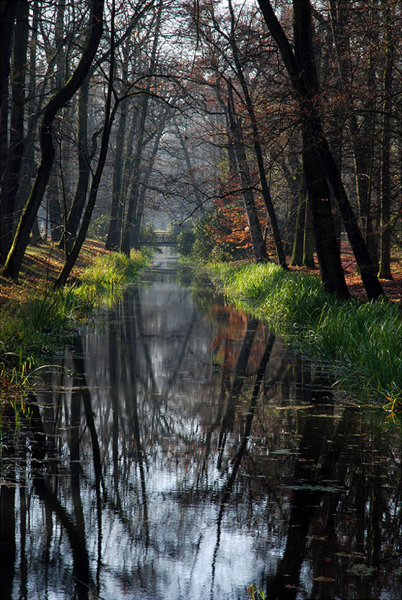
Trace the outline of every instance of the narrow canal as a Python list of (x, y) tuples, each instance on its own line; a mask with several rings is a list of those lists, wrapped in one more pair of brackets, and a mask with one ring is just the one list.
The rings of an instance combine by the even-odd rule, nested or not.
[(73, 598), (115, 600), (247, 600), (251, 583), (270, 600), (329, 599), (396, 600), (401, 594), (401, 433), (380, 408), (359, 406), (359, 400), (338, 396), (320, 368), (303, 360), (258, 321), (225, 305), (206, 282), (193, 280), (185, 273), (176, 273), (173, 266), (151, 270), (140, 284), (129, 287), (121, 303), (103, 311), (76, 336), (59, 363), (38, 387), (32, 400), (30, 424), (3, 439), (1, 508), (2, 554), (1, 599), (69, 600)]

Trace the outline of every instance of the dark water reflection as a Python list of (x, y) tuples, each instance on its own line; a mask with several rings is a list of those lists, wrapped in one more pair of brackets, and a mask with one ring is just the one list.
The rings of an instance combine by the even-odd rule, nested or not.
[(66, 352), (62, 365), (72, 371), (54, 370), (32, 401), (32, 422), (15, 437), (10, 431), (3, 440), (1, 511), (1, 599), (58, 599), (84, 598), (162, 600), (247, 599), (246, 587), (253, 583), (271, 599), (398, 599), (401, 591), (401, 439), (397, 427), (385, 423), (383, 411), (365, 409), (334, 396), (317, 367), (305, 362), (256, 320), (220, 304), (209, 291), (203, 291), (195, 302), (188, 288), (178, 286), (173, 275), (166, 274), (143, 285), (130, 287), (123, 302), (101, 314), (95, 325), (76, 338)]

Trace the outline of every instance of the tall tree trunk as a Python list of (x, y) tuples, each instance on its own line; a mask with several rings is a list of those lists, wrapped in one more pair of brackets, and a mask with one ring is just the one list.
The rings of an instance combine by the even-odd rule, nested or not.
[(10, 124), (10, 132), (7, 158), (4, 171), (0, 204), (0, 261), (4, 262), (11, 247), (13, 235), (16, 201), (19, 184), (19, 175), (24, 148), (25, 82), (29, 29), (28, 17), (29, 9), (27, 0), (19, 0), (16, 4), (16, 21), (14, 39), (12, 76), (12, 102)]
[(140, 180), (140, 168), (142, 157), (145, 128), (145, 124), (148, 106), (148, 96), (145, 96), (142, 100), (139, 110), (139, 115), (137, 123), (135, 149), (133, 163), (132, 180), (127, 211), (125, 217), (124, 227), (122, 232), (121, 251), (128, 256), (130, 255), (131, 239), (132, 229), (134, 225), (138, 199)]
[(295, 231), (294, 236), (293, 247), (291, 261), (291, 266), (303, 266), (304, 235), (304, 231), (306, 219), (306, 210), (307, 188), (305, 184), (305, 179), (303, 176), (301, 188), (299, 194), (298, 206)]
[(5, 0), (0, 2), (0, 96), (0, 177), (2, 179), (6, 160), (8, 144), (8, 117), (9, 83), (10, 63), (14, 22), (17, 3), (15, 0)]
[[(32, 180), (36, 169), (35, 162), (35, 129), (34, 122), (36, 125), (38, 119), (36, 112), (37, 108), (35, 98), (37, 91), (37, 50), (38, 30), (40, 9), (39, 2), (34, 2), (32, 9), (31, 32), (31, 37), (29, 41), (29, 62), (28, 85), (28, 100), (26, 104), (26, 115), (28, 115), (26, 122), (26, 128), (23, 161), (21, 165), (19, 178), (20, 182), (15, 205), (15, 213), (14, 222), (18, 222), (24, 205), (26, 201), (27, 193), (32, 188)], [(36, 243), (41, 239), (39, 229), (38, 218), (36, 217), (33, 224), (32, 233), (33, 234), (32, 243)]]
[(379, 277), (386, 279), (393, 279), (390, 266), (391, 258), (391, 203), (392, 199), (391, 186), (391, 170), (390, 166), (391, 158), (391, 136), (392, 114), (392, 81), (394, 62), (394, 41), (389, 39), (389, 27), (390, 23), (388, 6), (384, 6), (386, 11), (385, 16), (384, 33), (386, 37), (386, 51), (384, 77), (383, 126), (381, 166), (381, 223), (380, 246), (380, 262)]
[(230, 42), (232, 49), (233, 57), (236, 69), (236, 73), (243, 91), (244, 99), (249, 116), (253, 133), (253, 138), (254, 150), (257, 161), (258, 171), (260, 178), (262, 193), (267, 211), (272, 230), (278, 262), (283, 269), (287, 268), (285, 253), (283, 249), (282, 239), (274, 207), (271, 196), (265, 171), (264, 159), (260, 141), (260, 134), (256, 116), (255, 115), (254, 108), (248, 88), (239, 56), (235, 36), (235, 17), (233, 9), (232, 0), (229, 0), (229, 8), (231, 20), (231, 29)]
[(70, 253), (67, 258), (62, 270), (58, 276), (54, 286), (61, 287), (65, 285), (78, 257), (85, 239), (96, 202), (98, 190), (106, 160), (110, 135), (111, 130), (115, 114), (117, 107), (116, 103), (111, 113), (105, 121), (98, 164), (94, 175), (92, 181), (87, 205), (84, 213), (79, 231)]
[(268, 259), (266, 248), (265, 240), (264, 240), (252, 189), (252, 184), (243, 141), (242, 134), (236, 113), (233, 99), (232, 88), (228, 84), (228, 113), (233, 145), (236, 157), (242, 188), (242, 192), (244, 204), (249, 225), (254, 257), (257, 262), (267, 261)]
[[(364, 109), (364, 122), (359, 125), (352, 95), (352, 87), (353, 77), (350, 66), (350, 60), (349, 37), (347, 27), (350, 17), (350, 3), (346, 0), (329, 0), (332, 33), (337, 57), (339, 79), (340, 85), (348, 106), (349, 116), (349, 127), (353, 151), (355, 174), (355, 184), (359, 210), (359, 220), (363, 236), (370, 251), (372, 260), (376, 263), (376, 253), (371, 210), (371, 199), (372, 175), (374, 156), (374, 136), (375, 120), (373, 116), (375, 111), (374, 88), (374, 69), (372, 56), (369, 57), (369, 67), (367, 77), (368, 83), (367, 87), (370, 91), (370, 96)], [(370, 52), (374, 45), (370, 43)]]
[[(304, 133), (304, 150), (309, 156), (306, 172), (306, 178), (309, 189), (316, 184), (313, 180), (309, 182), (309, 176), (313, 175), (316, 169), (323, 171), (331, 186), (340, 210), (353, 252), (359, 267), (362, 280), (370, 301), (379, 298), (383, 292), (361, 232), (341, 180), (335, 161), (323, 132), (316, 104), (319, 93), (317, 76), (315, 66), (312, 39), (311, 8), (309, 0), (294, 0), (294, 22), (295, 54), (268, 0), (258, 0), (266, 22), (280, 50), (294, 88), (299, 97)], [(327, 287), (339, 296), (344, 297), (346, 287), (335, 235), (331, 235), (325, 242), (325, 229), (329, 227), (333, 229), (332, 217), (328, 193), (328, 201), (321, 203), (327, 207), (318, 205), (319, 198), (312, 198), (312, 208), (316, 233), (316, 248), (321, 272), (325, 271), (324, 275)], [(327, 258), (321, 252), (337, 255), (337, 273), (326, 270)], [(321, 223), (325, 228), (320, 232), (320, 223), (316, 223), (316, 216), (320, 212), (323, 219)], [(317, 237), (322, 238), (317, 244)], [(331, 221), (330, 225), (323, 221)]]
[(307, 194), (306, 200), (305, 217), (304, 229), (303, 250), (303, 265), (312, 268), (316, 268), (314, 260), (314, 235), (313, 218), (311, 206), (311, 202)]
[(138, 191), (138, 197), (137, 208), (134, 221), (133, 234), (134, 247), (138, 249), (140, 246), (140, 234), (144, 211), (146, 193), (155, 163), (155, 161), (159, 148), (160, 141), (168, 118), (169, 111), (166, 110), (163, 117), (160, 120), (153, 144), (152, 150), (146, 161), (146, 168), (144, 169), (144, 173), (141, 179), (140, 189)]
[(238, 53), (237, 44), (235, 38), (235, 17), (232, 4), (232, 0), (229, 0), (229, 8), (231, 16), (231, 32), (230, 41), (238, 79), (242, 88), (247, 111), (249, 115), (253, 133), (253, 142), (258, 168), (262, 192), (272, 230), (278, 261), (281, 267), (287, 269), (286, 259), (278, 223), (269, 188), (265, 172), (265, 168), (263, 154), (260, 139), (259, 129), (253, 105)]
[(111, 210), (109, 228), (106, 243), (106, 248), (110, 250), (118, 250), (120, 246), (121, 234), (121, 225), (122, 187), (124, 156), (124, 143), (126, 131), (127, 115), (127, 104), (124, 100), (121, 104), (121, 109), (118, 128), (116, 135), (115, 157), (113, 171), (112, 193)]
[(9, 253), (6, 262), (4, 275), (17, 279), (29, 239), (30, 233), (47, 185), (53, 163), (55, 151), (53, 144), (53, 122), (58, 111), (67, 104), (79, 88), (87, 74), (94, 58), (101, 38), (103, 27), (103, 10), (104, 0), (92, 0), (91, 7), (91, 33), (79, 63), (73, 74), (63, 87), (56, 92), (50, 99), (45, 108), (40, 129), (41, 160), (33, 187), (22, 215)]
[(71, 250), (79, 225), (85, 204), (90, 176), (90, 165), (91, 159), (88, 148), (88, 115), (89, 93), (89, 82), (90, 76), (88, 74), (83, 81), (79, 91), (78, 112), (78, 179), (74, 199), (68, 215), (65, 230), (60, 241), (60, 246), (65, 248), (67, 255)]
[(79, 255), (86, 236), (96, 201), (99, 187), (107, 157), (110, 135), (114, 119), (119, 103), (116, 99), (113, 109), (111, 107), (115, 65), (115, 42), (114, 38), (115, 34), (114, 24), (115, 16), (115, 0), (112, 0), (111, 27), (111, 47), (110, 62), (104, 124), (99, 158), (97, 167), (92, 179), (88, 202), (82, 220), (81, 226), (73, 246), (55, 283), (55, 287), (61, 287), (65, 285)]
[(55, 161), (50, 175), (46, 193), (47, 199), (48, 216), (49, 230), (46, 235), (50, 234), (50, 240), (56, 244), (60, 241), (62, 233), (62, 212), (60, 203), (61, 193), (60, 171), (61, 166)]
[(327, 289), (341, 298), (349, 298), (349, 293), (345, 280), (333, 221), (329, 187), (325, 171), (317, 151), (317, 146), (322, 135), (321, 126), (319, 119), (314, 107), (318, 93), (318, 79), (314, 61), (310, 6), (309, 1), (298, 0), (294, 1), (294, 32), (295, 58), (303, 89), (303, 97), (299, 100), (302, 113), (303, 161), (304, 170), (313, 218), (316, 249), (317, 253), (322, 281)]
[(121, 248), (122, 252), (129, 256), (130, 252), (132, 228), (134, 224), (135, 217), (139, 195), (140, 177), (140, 172), (139, 172), (142, 156), (145, 128), (145, 123), (148, 110), (148, 105), (149, 97), (148, 93), (151, 85), (151, 79), (154, 74), (156, 62), (163, 5), (162, 0), (159, 0), (153, 43), (151, 51), (150, 61), (148, 75), (149, 78), (145, 95), (140, 105), (136, 134), (136, 148), (133, 167), (133, 176), (130, 195), (129, 202), (122, 234)]
[(317, 133), (314, 128), (315, 124), (305, 119), (302, 124), (303, 132), (303, 165), (313, 218), (315, 243), (319, 264), (321, 278), (327, 290), (341, 298), (347, 299), (350, 295), (345, 281), (338, 245), (333, 222), (329, 188), (325, 172), (320, 161), (317, 160), (316, 144), (315, 140)]

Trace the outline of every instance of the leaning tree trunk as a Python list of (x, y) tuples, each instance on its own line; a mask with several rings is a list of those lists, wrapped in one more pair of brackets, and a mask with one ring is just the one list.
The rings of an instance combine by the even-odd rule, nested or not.
[(333, 221), (329, 187), (325, 171), (317, 153), (317, 144), (322, 134), (320, 121), (314, 107), (318, 91), (318, 80), (314, 60), (310, 11), (310, 4), (303, 1), (294, 2), (294, 33), (295, 57), (298, 71), (302, 81), (303, 97), (299, 98), (302, 120), (303, 154), (303, 165), (313, 218), (316, 249), (317, 253), (322, 281), (329, 291), (342, 298), (349, 298), (349, 293), (345, 280)]
[(321, 278), (326, 289), (341, 298), (346, 299), (350, 295), (345, 281), (332, 215), (329, 188), (325, 172), (317, 158), (313, 139), (315, 138), (314, 123), (303, 121), (303, 165), (313, 218), (316, 250), (318, 258)]
[(51, 97), (44, 110), (40, 131), (41, 159), (34, 184), (21, 218), (5, 266), (4, 275), (17, 279), (29, 239), (30, 233), (47, 185), (52, 167), (55, 153), (53, 142), (53, 123), (58, 111), (68, 103), (79, 88), (88, 73), (95, 56), (101, 37), (103, 29), (103, 12), (104, 0), (92, 0), (91, 27), (90, 37), (79, 62), (73, 74), (63, 87)]
[(93, 177), (87, 205), (83, 216), (81, 226), (71, 251), (67, 258), (62, 270), (58, 276), (54, 286), (61, 287), (65, 285), (72, 269), (74, 266), (86, 237), (88, 229), (97, 197), (98, 190), (106, 160), (111, 129), (117, 105), (116, 103), (110, 116), (105, 124), (102, 139), (100, 154), (97, 168)]
[(87, 205), (82, 220), (81, 226), (71, 251), (68, 255), (63, 268), (57, 278), (55, 283), (55, 287), (61, 287), (65, 285), (78, 257), (83, 244), (86, 238), (87, 233), (96, 201), (99, 187), (107, 156), (110, 136), (111, 131), (114, 119), (119, 103), (116, 99), (113, 109), (111, 109), (112, 94), (114, 79), (115, 57), (114, 51), (115, 47), (114, 40), (115, 31), (114, 30), (115, 4), (113, 0), (112, 4), (111, 25), (111, 51), (107, 93), (105, 112), (105, 120), (103, 129), (100, 153), (97, 167), (93, 177)]
[(242, 135), (235, 110), (231, 86), (228, 85), (228, 114), (232, 138), (233, 147), (235, 152), (237, 162), (242, 186), (242, 192), (245, 209), (248, 221), (254, 257), (257, 262), (262, 262), (268, 260), (265, 241), (263, 237), (261, 225), (259, 219), (257, 207), (255, 203), (250, 175)]
[[(361, 231), (343, 185), (336, 162), (323, 132), (320, 118), (316, 106), (316, 102), (319, 95), (319, 89), (314, 57), (312, 37), (311, 8), (309, 0), (294, 0), (294, 20), (295, 54), (301, 74), (305, 101), (301, 102), (306, 109), (304, 121), (312, 135), (311, 142), (316, 161), (321, 164), (336, 199), (350, 243), (360, 270), (360, 274), (369, 299), (374, 300), (381, 296), (383, 292)], [(312, 203), (313, 216), (315, 214), (314, 201)], [(331, 252), (335, 251), (331, 245)]]
[(290, 266), (303, 266), (304, 235), (304, 230), (306, 218), (306, 205), (307, 189), (305, 185), (305, 178), (303, 177), (302, 185), (299, 194), (296, 224), (294, 234), (293, 246)]
[[(319, 92), (312, 42), (311, 8), (309, 0), (293, 0), (294, 22), (295, 54), (268, 0), (258, 0), (266, 22), (280, 50), (294, 88), (299, 97), (303, 126), (306, 135), (310, 136), (308, 151), (311, 157), (307, 171), (314, 170), (318, 164), (331, 186), (338, 204), (349, 240), (360, 270), (361, 277), (369, 299), (374, 300), (384, 294), (377, 276), (358, 223), (342, 183), (338, 169), (322, 129), (320, 117), (316, 105)], [(321, 248), (326, 252), (338, 254), (338, 267), (342, 272), (333, 273), (325, 271), (325, 279), (332, 282), (335, 293), (343, 297), (346, 286), (340, 261), (339, 248), (334, 246), (332, 236), (328, 241), (329, 246)], [(321, 270), (324, 268), (321, 252), (317, 244), (316, 248)], [(313, 218), (321, 208), (315, 205), (312, 198)], [(333, 222), (328, 201), (329, 210), (326, 217)], [(315, 229), (321, 227), (319, 223), (314, 222)], [(322, 238), (323, 232), (318, 231), (318, 236)], [(306, 179), (309, 186), (309, 183), (306, 171)]]

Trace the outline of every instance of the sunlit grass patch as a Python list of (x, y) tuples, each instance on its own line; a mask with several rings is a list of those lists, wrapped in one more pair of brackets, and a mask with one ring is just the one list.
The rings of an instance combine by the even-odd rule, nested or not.
[[(85, 317), (96, 307), (104, 303), (111, 303), (122, 295), (125, 285), (134, 279), (147, 264), (149, 258), (138, 251), (132, 251), (130, 257), (117, 253), (104, 253), (92, 259), (93, 263), (82, 272), (80, 281), (76, 281), (72, 286), (59, 290), (44, 284), (23, 289), (24, 294), (15, 299), (11, 299), (3, 304), (0, 314), (0, 372), (2, 397), (14, 406), (23, 406), (23, 398), (30, 368), (35, 360), (35, 366), (40, 366), (44, 358), (56, 354), (68, 338), (77, 328), (77, 319)], [(42, 261), (42, 268), (47, 270), (46, 261)], [(41, 282), (45, 279), (41, 271)], [(39, 268), (36, 261), (35, 269)]]
[(133, 280), (142, 269), (146, 266), (148, 261), (147, 257), (138, 251), (132, 250), (129, 257), (121, 253), (112, 253), (102, 255), (96, 258), (91, 266), (83, 271), (80, 278), (80, 285), (74, 288), (74, 293), (79, 300), (85, 305), (92, 305), (100, 301), (112, 302), (121, 296), (125, 284)]
[(374, 397), (387, 401), (387, 406), (398, 407), (402, 396), (402, 320), (399, 306), (384, 299), (374, 303), (362, 303), (355, 300), (341, 302), (326, 291), (317, 277), (297, 272), (285, 271), (276, 265), (255, 264), (239, 265), (213, 264), (211, 269), (220, 286), (237, 307), (260, 316), (274, 331), (282, 335), (305, 354), (314, 359), (324, 361), (329, 364), (338, 383), (361, 398)]

